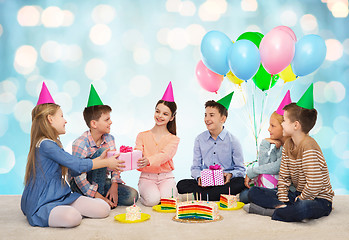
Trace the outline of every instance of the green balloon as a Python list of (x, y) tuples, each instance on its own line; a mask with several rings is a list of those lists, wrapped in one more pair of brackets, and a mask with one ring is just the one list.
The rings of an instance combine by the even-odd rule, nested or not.
[(279, 78), (279, 75), (273, 75), (273, 77), (266, 71), (262, 64), (260, 64), (260, 66), (257, 72), (253, 78), (252, 79), (256, 86), (263, 91), (267, 90), (273, 87), (276, 83)]
[(264, 36), (263, 34), (256, 32), (246, 32), (242, 34), (238, 37), (237, 41), (243, 39), (248, 40), (254, 43), (257, 47), (258, 49), (261, 41)]

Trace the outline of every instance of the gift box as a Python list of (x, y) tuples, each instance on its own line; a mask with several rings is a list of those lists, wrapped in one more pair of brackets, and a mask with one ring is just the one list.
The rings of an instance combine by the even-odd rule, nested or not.
[(123, 168), (123, 171), (126, 171), (136, 169), (138, 168), (137, 163), (137, 162), (141, 157), (142, 159), (142, 151), (138, 150), (133, 150), (132, 147), (125, 146), (121, 146), (119, 152), (118, 150), (114, 151), (108, 151), (107, 156), (110, 157), (116, 154), (120, 153), (120, 155), (118, 159), (125, 161), (124, 166), (125, 164), (125, 168)]
[(270, 189), (277, 188), (278, 179), (279, 175), (261, 174), (255, 179), (255, 185), (259, 187), (262, 187)]
[(209, 167), (209, 169), (205, 169), (201, 171), (201, 183), (203, 187), (209, 186), (213, 186), (224, 185), (224, 179), (223, 170), (220, 165), (216, 164)]

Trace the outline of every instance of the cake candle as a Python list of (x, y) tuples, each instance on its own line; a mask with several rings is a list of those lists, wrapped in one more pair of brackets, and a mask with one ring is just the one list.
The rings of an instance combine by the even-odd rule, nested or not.
[(209, 196), (207, 192), (207, 204), (209, 201)]
[(230, 186), (229, 188), (229, 196), (230, 194)]

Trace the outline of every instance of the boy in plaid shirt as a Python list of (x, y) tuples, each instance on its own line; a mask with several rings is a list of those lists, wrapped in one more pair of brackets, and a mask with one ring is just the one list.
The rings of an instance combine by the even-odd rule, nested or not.
[[(97, 158), (105, 149), (116, 150), (114, 138), (110, 133), (110, 126), (112, 122), (110, 118), (110, 112), (113, 110), (107, 105), (103, 105), (92, 84), (88, 104), (83, 113), (85, 122), (89, 128), (89, 130), (83, 133), (79, 138), (74, 141), (72, 149), (72, 154), (80, 158)], [(120, 177), (120, 173), (115, 171), (111, 172), (106, 168), (101, 168), (85, 173), (71, 179), (70, 183), (72, 191), (94, 198), (99, 198), (104, 200), (113, 208), (119, 205), (123, 205), (128, 206), (134, 204), (134, 199), (138, 200), (138, 192), (134, 189), (124, 184)], [(108, 177), (111, 173), (111, 178)]]

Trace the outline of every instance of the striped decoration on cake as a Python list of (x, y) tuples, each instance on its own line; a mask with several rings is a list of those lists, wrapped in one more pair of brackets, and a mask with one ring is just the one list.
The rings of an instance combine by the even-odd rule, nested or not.
[(161, 210), (175, 210), (176, 208), (177, 203), (177, 199), (175, 198), (161, 198)]
[(187, 219), (194, 218), (199, 219), (214, 220), (218, 218), (218, 208), (217, 204), (211, 202), (201, 201), (189, 201), (185, 202), (181, 202), (177, 204), (176, 218), (181, 219)]
[(220, 207), (225, 208), (236, 208), (237, 206), (237, 197), (235, 195), (231, 195), (221, 194), (220, 197)]

